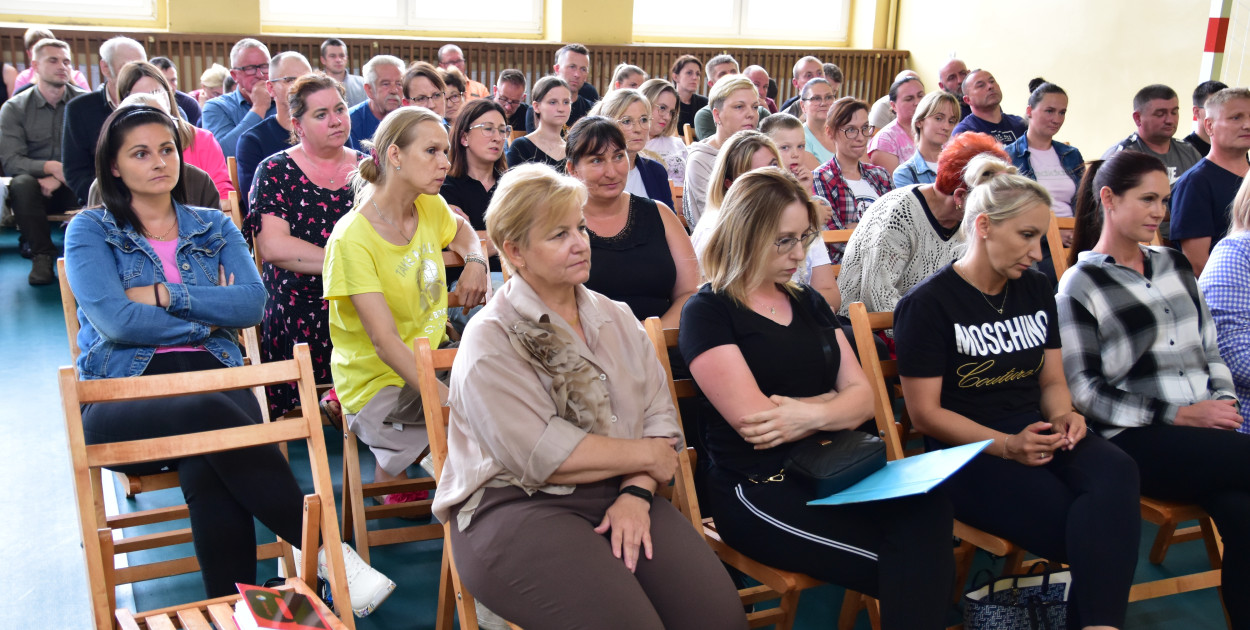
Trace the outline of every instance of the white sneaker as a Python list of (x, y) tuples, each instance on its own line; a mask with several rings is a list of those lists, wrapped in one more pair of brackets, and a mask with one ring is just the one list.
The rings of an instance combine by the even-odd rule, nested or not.
[[(384, 575), (364, 562), (347, 542), (343, 542), (342, 546), (347, 584), (352, 610), (356, 617), (366, 617), (391, 595), (396, 587), (395, 583)], [(319, 554), (318, 576), (328, 581), (330, 576), (323, 549)]]

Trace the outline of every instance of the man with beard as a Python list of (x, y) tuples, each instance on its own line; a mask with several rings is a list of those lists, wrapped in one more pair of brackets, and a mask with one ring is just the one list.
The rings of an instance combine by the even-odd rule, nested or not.
[(385, 116), (403, 105), (404, 93), (403, 77), (405, 70), (405, 63), (400, 59), (390, 55), (378, 55), (369, 60), (363, 68), (365, 83), (366, 100), (350, 109), (351, 130), (350, 141), (353, 148), (362, 151), (361, 141), (371, 139), (376, 130)]
[(982, 69), (975, 69), (968, 74), (962, 85), (964, 102), (971, 108), (971, 114), (963, 119), (952, 132), (952, 138), (964, 132), (971, 131), (985, 133), (992, 136), (1004, 146), (1008, 146), (1027, 133), (1027, 123), (1020, 117), (1003, 113), (1000, 105), (1002, 98), (1001, 90), (992, 74)]
[(32, 268), (27, 281), (32, 285), (52, 284), (57, 280), (53, 271), (56, 249), (51, 239), (47, 214), (61, 212), (77, 206), (77, 197), (65, 183), (61, 159), (63, 123), (69, 100), (87, 92), (71, 82), (72, 59), (68, 43), (53, 39), (42, 39), (32, 49), (37, 81), (33, 87), (5, 102), (0, 109), (0, 159), (5, 173), (13, 178), (10, 187), (10, 206), (32, 256)]
[(958, 59), (951, 59), (939, 69), (939, 85), (943, 90), (956, 96), (960, 103), (960, 120), (967, 117), (971, 112), (968, 105), (963, 99), (963, 89), (962, 85), (969, 73), (967, 67), (963, 61)]

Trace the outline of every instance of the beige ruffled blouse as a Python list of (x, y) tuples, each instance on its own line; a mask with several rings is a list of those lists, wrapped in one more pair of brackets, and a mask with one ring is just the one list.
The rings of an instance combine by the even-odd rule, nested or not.
[(662, 368), (646, 333), (627, 306), (580, 286), (575, 289), (585, 343), (563, 319), (547, 308), (521, 276), (514, 276), (473, 319), (465, 332), (451, 373), (450, 393), (451, 419), (448, 435), (449, 450), (433, 505), (434, 515), (445, 523), (453, 506), (466, 502), (457, 515), (458, 528), (467, 528), (485, 487), (517, 486), (529, 493), (569, 494), (575, 487), (545, 483), (588, 433), (627, 439), (682, 436)]

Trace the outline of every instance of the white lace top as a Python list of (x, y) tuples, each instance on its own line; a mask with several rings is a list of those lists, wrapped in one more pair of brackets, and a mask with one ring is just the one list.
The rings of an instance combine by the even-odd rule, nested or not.
[(664, 164), (670, 181), (676, 185), (684, 185), (687, 155), (687, 148), (683, 140), (676, 136), (659, 136), (649, 140), (644, 149), (644, 154), (652, 153), (646, 157), (653, 157)]
[(862, 301), (869, 312), (892, 312), (902, 296), (916, 284), (962, 254), (965, 244), (957, 227), (954, 235), (944, 240), (927, 217), (916, 185), (888, 192), (865, 211), (846, 248), (838, 280), (839, 289), (842, 295), (841, 314), (848, 314), (851, 302)]

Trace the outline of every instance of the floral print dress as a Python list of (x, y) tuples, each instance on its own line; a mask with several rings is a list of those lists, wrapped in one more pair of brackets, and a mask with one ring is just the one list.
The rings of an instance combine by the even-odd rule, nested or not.
[[(261, 362), (292, 359), (294, 344), (303, 342), (309, 345), (317, 384), (331, 383), (330, 363), (331, 345), (328, 324), (328, 305), (323, 298), (322, 276), (297, 273), (266, 263), (262, 264), (261, 274), (268, 296), (260, 334)], [(248, 226), (254, 237), (260, 230), (260, 215), (268, 214), (288, 222), (291, 236), (324, 248), (336, 222), (353, 207), (353, 193), (346, 181), (341, 189), (332, 190), (313, 184), (287, 152), (279, 152), (262, 161), (257, 169), (249, 201)], [(268, 406), (272, 417), (283, 415), (298, 406), (298, 391), (288, 383), (267, 387)]]

